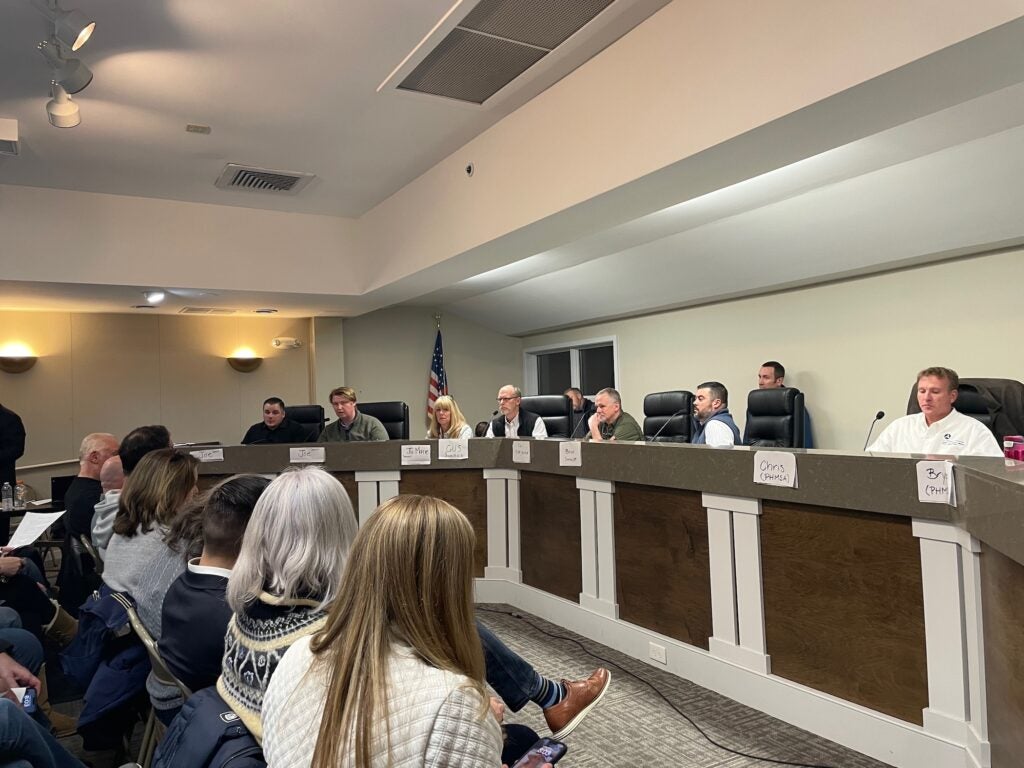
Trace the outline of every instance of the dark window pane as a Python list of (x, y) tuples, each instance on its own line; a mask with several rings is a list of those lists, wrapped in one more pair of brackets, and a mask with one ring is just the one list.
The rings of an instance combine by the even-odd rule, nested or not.
[(613, 345), (602, 346), (579, 349), (580, 361), (581, 388), (583, 392), (591, 395), (606, 387), (615, 387)]
[(538, 385), (538, 395), (562, 394), (571, 385), (571, 375), (570, 354), (568, 350), (537, 355)]

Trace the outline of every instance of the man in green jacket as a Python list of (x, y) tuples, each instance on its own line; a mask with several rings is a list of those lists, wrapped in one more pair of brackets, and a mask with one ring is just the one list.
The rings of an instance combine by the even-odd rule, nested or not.
[(319, 436), (318, 442), (387, 441), (389, 437), (384, 425), (375, 417), (360, 413), (356, 406), (357, 397), (353, 388), (343, 386), (334, 389), (330, 394), (330, 401), (338, 419), (325, 427)]
[(589, 439), (596, 442), (607, 441), (642, 441), (644, 437), (641, 428), (633, 417), (621, 409), (621, 398), (619, 392), (612, 388), (605, 388), (598, 392), (595, 398), (595, 413), (589, 417), (588, 426), (590, 430)]

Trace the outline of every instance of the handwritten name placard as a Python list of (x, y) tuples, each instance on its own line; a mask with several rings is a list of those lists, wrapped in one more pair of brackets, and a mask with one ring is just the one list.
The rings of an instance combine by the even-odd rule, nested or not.
[(224, 456), (222, 447), (213, 449), (194, 450), (190, 452), (192, 456), (196, 458), (200, 462), (204, 463), (209, 462), (217, 462), (224, 461)]
[(414, 465), (429, 465), (431, 462), (431, 453), (429, 444), (415, 444), (411, 445), (403, 445), (401, 448), (401, 463), (403, 466)]
[(798, 483), (796, 455), (788, 452), (764, 451), (756, 451), (754, 455), (753, 478), (753, 483), (783, 487), (798, 488)]
[(582, 443), (578, 441), (564, 441), (559, 443), (559, 466), (582, 466), (581, 447)]
[(438, 443), (438, 458), (441, 460), (464, 460), (469, 458), (469, 448), (468, 439), (441, 439)]
[(324, 446), (315, 447), (307, 446), (305, 447), (293, 447), (289, 449), (289, 461), (294, 464), (299, 463), (324, 463), (326, 450)]
[(920, 502), (947, 504), (951, 506), (956, 506), (955, 493), (955, 486), (953, 480), (952, 461), (919, 461), (916, 466), (918, 497)]
[(531, 463), (531, 447), (529, 441), (514, 441), (512, 445), (512, 459), (513, 463), (520, 463), (527, 464)]

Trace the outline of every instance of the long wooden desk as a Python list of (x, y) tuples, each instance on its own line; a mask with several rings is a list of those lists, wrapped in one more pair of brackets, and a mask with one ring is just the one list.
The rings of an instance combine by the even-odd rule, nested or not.
[[(468, 516), (477, 531), (477, 593), (480, 600), (507, 602), (854, 749), (898, 766), (1019, 766), (1024, 745), (1024, 466), (995, 459), (964, 459), (955, 466), (958, 507), (917, 501), (916, 458), (797, 450), (799, 488), (780, 488), (753, 483), (753, 450), (667, 444), (581, 445), (581, 467), (559, 467), (559, 441), (530, 441), (530, 463), (513, 463), (512, 440), (471, 440), (468, 460), (438, 461), (435, 442), (430, 466), (401, 466), (401, 442), (327, 445), (325, 467), (344, 483), (363, 521), (379, 502), (398, 493), (431, 494), (450, 500)], [(224, 461), (202, 464), (203, 485), (235, 472), (278, 472), (290, 462), (288, 446), (224, 447)]]

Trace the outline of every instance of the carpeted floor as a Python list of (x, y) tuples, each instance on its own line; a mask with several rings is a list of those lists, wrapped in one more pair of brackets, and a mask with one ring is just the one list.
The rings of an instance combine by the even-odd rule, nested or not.
[[(570, 768), (637, 766), (644, 768), (763, 768), (771, 763), (729, 753), (710, 744), (650, 688), (621, 670), (626, 670), (650, 682), (717, 741), (742, 752), (782, 761), (839, 768), (884, 768), (884, 764), (802, 730), (532, 616), (520, 619), (509, 616), (510, 606), (480, 604), (478, 617), (543, 675), (576, 679), (587, 676), (594, 667), (606, 665), (612, 673), (612, 684), (606, 696), (577, 729), (565, 739), (570, 751), (558, 765)], [(526, 724), (542, 735), (548, 735), (540, 710), (530, 704), (518, 713), (507, 713), (506, 721)], [(548, 637), (530, 624), (555, 634), (574, 638), (595, 654), (615, 662), (611, 666), (593, 659), (572, 642)]]

